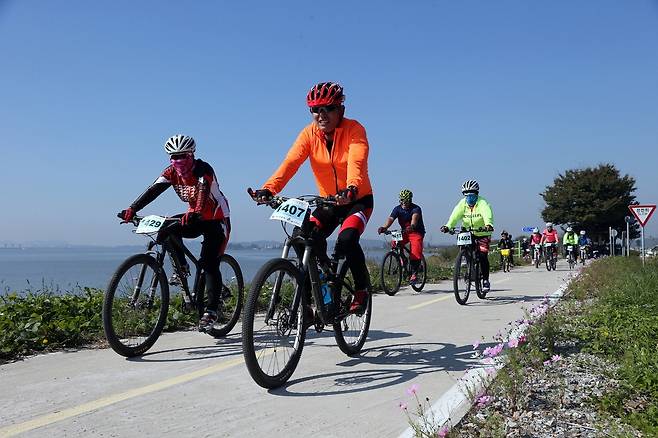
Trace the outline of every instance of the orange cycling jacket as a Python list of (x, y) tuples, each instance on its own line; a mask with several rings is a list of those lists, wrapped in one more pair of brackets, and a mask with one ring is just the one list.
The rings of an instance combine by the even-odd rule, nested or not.
[(327, 149), (325, 135), (313, 122), (303, 129), (290, 149), (285, 159), (276, 171), (263, 186), (274, 194), (279, 193), (297, 171), (303, 162), (310, 156), (310, 162), (319, 191), (320, 196), (336, 195), (339, 191), (345, 189), (349, 186), (356, 186), (358, 199), (373, 192), (368, 174), (367, 162), (369, 149), (365, 128), (355, 120), (344, 118), (334, 132), (331, 154)]

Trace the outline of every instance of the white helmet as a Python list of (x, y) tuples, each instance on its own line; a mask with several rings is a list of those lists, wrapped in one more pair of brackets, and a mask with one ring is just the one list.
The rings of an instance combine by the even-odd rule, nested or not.
[(193, 138), (189, 136), (181, 135), (174, 135), (167, 140), (164, 146), (165, 151), (170, 155), (186, 153), (195, 153), (195, 142)]
[(573, 228), (571, 227), (567, 227), (566, 232), (573, 232)]
[(539, 233), (539, 230), (536, 226), (533, 230), (533, 233)]
[(586, 231), (585, 230), (581, 230), (580, 232), (581, 233), (579, 234), (584, 236), (586, 233)]
[(553, 227), (553, 223), (551, 222), (547, 222), (546, 225), (547, 228), (549, 228)]
[(479, 184), (476, 180), (467, 180), (462, 184), (461, 189), (462, 193), (470, 192), (474, 192), (478, 193), (480, 189)]

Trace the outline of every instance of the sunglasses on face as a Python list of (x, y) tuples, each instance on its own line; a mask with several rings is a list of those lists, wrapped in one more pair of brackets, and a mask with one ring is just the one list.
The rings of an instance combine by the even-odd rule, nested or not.
[(332, 112), (339, 108), (339, 105), (331, 104), (333, 105), (319, 106), (314, 106), (310, 108), (311, 113), (316, 114), (320, 114), (321, 112), (325, 112), (327, 113)]
[(187, 154), (175, 154), (170, 156), (170, 160), (178, 161), (180, 160), (184, 160), (188, 159), (189, 155)]

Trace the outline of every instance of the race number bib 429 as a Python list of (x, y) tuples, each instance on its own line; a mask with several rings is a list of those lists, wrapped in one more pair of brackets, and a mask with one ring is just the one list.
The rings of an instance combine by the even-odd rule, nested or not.
[(135, 232), (138, 234), (149, 234), (157, 232), (161, 228), (165, 221), (165, 218), (160, 216), (154, 215), (149, 215), (141, 219)]

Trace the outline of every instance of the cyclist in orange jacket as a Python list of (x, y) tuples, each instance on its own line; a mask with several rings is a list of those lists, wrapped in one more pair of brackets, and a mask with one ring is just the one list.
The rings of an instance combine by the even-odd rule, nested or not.
[(356, 292), (350, 310), (355, 313), (361, 313), (365, 310), (369, 297), (369, 276), (363, 251), (359, 243), (360, 236), (363, 232), (371, 215), (374, 203), (372, 189), (368, 174), (368, 159), (369, 145), (364, 127), (357, 121), (344, 117), (345, 109), (343, 88), (335, 82), (322, 82), (312, 87), (307, 96), (307, 102), (313, 121), (302, 130), (282, 163), (276, 171), (254, 195), (255, 200), (265, 202), (281, 191), (308, 158), (321, 196), (336, 195), (338, 203), (334, 208), (320, 207), (312, 212), (311, 221), (315, 222), (319, 257), (326, 253), (326, 240), (340, 224), (341, 226), (334, 250), (334, 256), (345, 257), (354, 279)]

